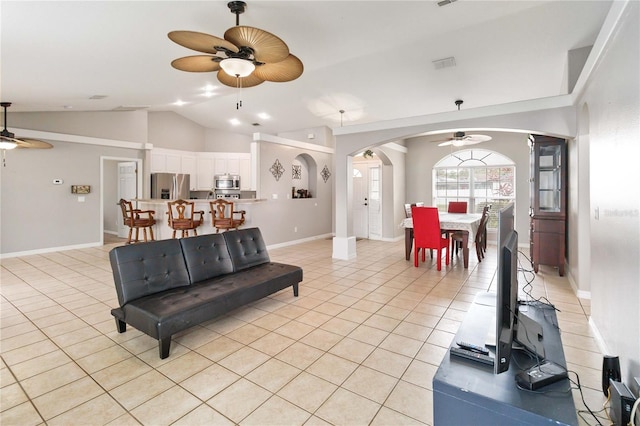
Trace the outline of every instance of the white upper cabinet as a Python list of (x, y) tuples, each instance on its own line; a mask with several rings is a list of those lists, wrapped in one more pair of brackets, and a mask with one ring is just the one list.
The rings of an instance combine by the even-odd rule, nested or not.
[(181, 156), (181, 173), (190, 175), (190, 190), (197, 190), (197, 171), (196, 156)]
[(190, 174), (191, 190), (212, 190), (214, 185), (214, 175), (219, 174), (235, 174), (241, 176), (241, 190), (251, 190), (251, 153), (224, 153), (202, 152), (189, 152), (159, 148), (153, 150), (151, 154), (151, 173), (162, 172), (183, 173)]
[(212, 190), (214, 185), (213, 181), (214, 177), (214, 158), (207, 156), (201, 155), (197, 157), (197, 161), (196, 165), (197, 169), (197, 190)]

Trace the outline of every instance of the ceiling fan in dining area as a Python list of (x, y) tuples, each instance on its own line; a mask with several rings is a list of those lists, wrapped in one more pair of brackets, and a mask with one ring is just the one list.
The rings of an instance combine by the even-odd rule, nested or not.
[(450, 146), (461, 147), (465, 146), (478, 144), (484, 142), (489, 141), (493, 138), (491, 136), (479, 134), (466, 135), (465, 132), (458, 131), (453, 134), (453, 136), (445, 140), (438, 140), (433, 142), (438, 142), (438, 146)]

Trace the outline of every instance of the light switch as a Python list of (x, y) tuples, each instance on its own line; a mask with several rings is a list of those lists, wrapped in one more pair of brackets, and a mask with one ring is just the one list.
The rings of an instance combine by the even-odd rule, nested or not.
[(276, 193), (274, 194), (272, 194), (272, 199), (278, 199), (278, 194)]
[(78, 202), (82, 203), (85, 202), (85, 197), (83, 196), (78, 196)]

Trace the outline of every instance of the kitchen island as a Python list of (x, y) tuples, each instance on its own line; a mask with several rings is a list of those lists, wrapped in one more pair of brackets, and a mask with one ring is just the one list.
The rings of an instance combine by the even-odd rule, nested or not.
[[(138, 209), (155, 211), (154, 217), (156, 221), (153, 229), (156, 240), (171, 239), (173, 230), (167, 225), (168, 217), (168, 202), (175, 200), (157, 199), (135, 199)], [(216, 199), (192, 199), (187, 201), (195, 202), (195, 211), (204, 211), (203, 224), (197, 228), (198, 235), (216, 233), (216, 229), (212, 225), (210, 207), (209, 203)], [(258, 226), (252, 223), (253, 211), (255, 205), (267, 201), (264, 199), (234, 199), (234, 210), (245, 210), (245, 222), (241, 228)]]

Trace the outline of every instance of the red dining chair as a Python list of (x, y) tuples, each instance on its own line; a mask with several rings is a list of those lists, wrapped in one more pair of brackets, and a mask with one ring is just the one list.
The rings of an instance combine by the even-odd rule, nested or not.
[(419, 262), (418, 260), (419, 252), (422, 251), (422, 262), (425, 262), (426, 249), (433, 249), (437, 250), (437, 270), (441, 271), (442, 249), (445, 248), (445, 259), (446, 265), (449, 265), (449, 241), (448, 236), (441, 234), (439, 216), (438, 211), (436, 207), (412, 207), (412, 213), (415, 249), (414, 258), (414, 266), (418, 267)]
[(467, 213), (467, 202), (454, 201), (450, 201), (448, 205), (448, 213)]

